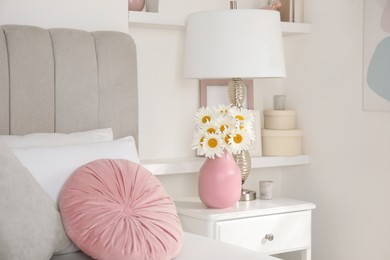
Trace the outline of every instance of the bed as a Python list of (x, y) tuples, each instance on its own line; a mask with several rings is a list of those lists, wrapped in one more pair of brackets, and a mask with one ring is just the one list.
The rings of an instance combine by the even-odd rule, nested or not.
[[(2, 25), (0, 33), (0, 135), (24, 135), (32, 133), (67, 133), (94, 129), (111, 128), (115, 139), (132, 135), (137, 143), (138, 129), (138, 99), (136, 47), (131, 37), (123, 33), (110, 31), (90, 32), (72, 29), (46, 29), (22, 25)], [(189, 233), (184, 233), (184, 240), (180, 253), (175, 259), (182, 260), (197, 259), (257, 259), (270, 260), (274, 258)], [(53, 255), (52, 260), (92, 259), (80, 251), (72, 254)]]

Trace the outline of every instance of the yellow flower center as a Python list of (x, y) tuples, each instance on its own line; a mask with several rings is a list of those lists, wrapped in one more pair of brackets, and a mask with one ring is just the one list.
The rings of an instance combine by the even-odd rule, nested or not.
[(220, 131), (223, 132), (227, 129), (227, 126), (225, 125), (221, 125), (220, 127)]
[(210, 128), (206, 131), (211, 134), (216, 132), (214, 128)]
[(207, 115), (202, 118), (202, 123), (205, 123), (211, 120), (210, 116)]
[(235, 118), (241, 121), (245, 120), (243, 119), (245, 118), (241, 115), (236, 115)]
[(241, 135), (240, 134), (236, 134), (238, 135), (235, 135), (233, 140), (234, 140), (235, 143), (241, 143), (243, 139)]
[(226, 135), (224, 139), (226, 144), (230, 143), (229, 142), (230, 137), (231, 139), (230, 135)]
[(218, 145), (218, 141), (216, 139), (212, 138), (208, 140), (208, 145), (209, 147), (214, 148)]

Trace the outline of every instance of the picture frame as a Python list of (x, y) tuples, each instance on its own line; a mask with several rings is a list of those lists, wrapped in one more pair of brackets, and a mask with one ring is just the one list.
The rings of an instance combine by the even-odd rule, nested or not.
[[(226, 105), (230, 104), (228, 94), (228, 84), (231, 79), (204, 79), (199, 81), (199, 107), (214, 106), (221, 104), (226, 104)], [(243, 107), (248, 109), (253, 110), (254, 106), (253, 80), (242, 80), (246, 87), (246, 97), (244, 101)]]
[(249, 150), (249, 154), (253, 157), (261, 157), (262, 155), (262, 146), (261, 127), (261, 114), (259, 110), (253, 110), (251, 111), (254, 117), (254, 121), (253, 130), (255, 134), (255, 141), (252, 142), (250, 147)]

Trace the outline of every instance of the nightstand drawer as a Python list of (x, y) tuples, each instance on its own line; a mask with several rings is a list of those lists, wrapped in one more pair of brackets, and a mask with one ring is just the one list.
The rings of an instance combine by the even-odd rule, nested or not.
[(280, 214), (257, 217), (224, 221), (217, 222), (217, 239), (232, 244), (236, 245), (256, 251), (268, 254), (302, 249), (310, 247), (311, 239), (311, 211), (302, 211), (285, 214)]

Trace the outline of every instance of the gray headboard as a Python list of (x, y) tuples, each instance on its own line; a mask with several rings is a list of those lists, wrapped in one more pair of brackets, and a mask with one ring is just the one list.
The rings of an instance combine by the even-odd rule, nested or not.
[(89, 130), (99, 128), (112, 127), (116, 138), (132, 134), (138, 140), (138, 101), (136, 48), (133, 40), (129, 35), (118, 32), (99, 31), (90, 33), (85, 31), (70, 29), (44, 29), (32, 26), (10, 25), (2, 25), (0, 29), (0, 134), (9, 134), (20, 135), (35, 132), (68, 132)]

